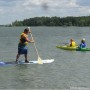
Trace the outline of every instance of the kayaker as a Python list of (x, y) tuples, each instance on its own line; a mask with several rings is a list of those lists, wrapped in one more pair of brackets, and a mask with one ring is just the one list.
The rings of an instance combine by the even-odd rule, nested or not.
[(18, 53), (16, 57), (16, 62), (18, 62), (18, 60), (21, 54), (24, 54), (25, 58), (25, 62), (28, 63), (29, 61), (27, 59), (28, 50), (27, 45), (29, 43), (33, 43), (34, 41), (29, 39), (28, 37), (28, 33), (29, 35), (31, 33), (30, 28), (27, 28), (23, 31), (25, 32), (22, 32), (20, 36), (20, 40), (18, 46)]
[(86, 46), (85, 38), (84, 37), (81, 41), (81, 43), (79, 47), (80, 48), (85, 48)]
[(72, 39), (70, 39), (70, 47), (76, 47), (76, 42)]

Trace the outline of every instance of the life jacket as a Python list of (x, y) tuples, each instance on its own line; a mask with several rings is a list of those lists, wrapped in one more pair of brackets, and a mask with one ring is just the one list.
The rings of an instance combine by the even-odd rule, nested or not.
[[(21, 33), (21, 35), (20, 35), (20, 42), (19, 43), (20, 46), (26, 46), (28, 43), (24, 37), (28, 37), (28, 35), (25, 34), (24, 32), (23, 33)], [(23, 37), (23, 36), (25, 36)]]
[(71, 47), (76, 47), (76, 44), (73, 40), (71, 43)]
[(80, 46), (80, 48), (85, 48), (86, 47), (86, 43), (81, 43)]

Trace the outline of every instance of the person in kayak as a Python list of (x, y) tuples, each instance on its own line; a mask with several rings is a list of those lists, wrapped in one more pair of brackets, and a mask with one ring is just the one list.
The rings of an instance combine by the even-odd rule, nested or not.
[(76, 47), (76, 42), (72, 39), (70, 39), (70, 47)]
[(86, 46), (85, 38), (84, 37), (81, 41), (81, 43), (79, 47), (80, 48), (85, 48)]
[(18, 60), (20, 56), (20, 55), (24, 54), (25, 58), (25, 62), (28, 63), (29, 61), (27, 59), (28, 50), (27, 45), (29, 43), (34, 43), (34, 41), (29, 39), (28, 37), (28, 33), (29, 35), (31, 33), (30, 28), (27, 28), (23, 31), (25, 32), (22, 32), (20, 36), (20, 40), (18, 46), (18, 54), (16, 56), (16, 62), (18, 62)]

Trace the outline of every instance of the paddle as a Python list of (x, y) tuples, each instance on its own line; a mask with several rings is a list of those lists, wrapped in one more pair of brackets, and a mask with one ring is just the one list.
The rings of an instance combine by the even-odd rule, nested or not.
[(69, 45), (69, 43), (58, 43), (60, 44)]
[(55, 47), (59, 48), (63, 46), (68, 46), (69, 44), (70, 43), (65, 43), (61, 42), (57, 44), (60, 44)]
[[(34, 47), (36, 51), (36, 53), (38, 57), (38, 64), (43, 64), (42, 60), (39, 55), (38, 51), (36, 47), (35, 40), (34, 42)], [(32, 34), (30, 33), (32, 40), (34, 40)], [(30, 31), (31, 31), (30, 28), (31, 27), (28, 27)]]

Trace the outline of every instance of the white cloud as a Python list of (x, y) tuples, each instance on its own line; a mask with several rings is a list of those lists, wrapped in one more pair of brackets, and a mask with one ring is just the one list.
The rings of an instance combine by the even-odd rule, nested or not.
[(82, 15), (86, 13), (88, 15), (90, 15), (90, 7), (86, 6), (88, 7), (83, 7), (79, 8), (79, 10), (82, 14)]
[(0, 24), (4, 24), (17, 20), (15, 19), (19, 20), (17, 19), (21, 20), (32, 17), (39, 16), (58, 16), (62, 17), (69, 16), (78, 16), (89, 15), (90, 13), (90, 0), (0, 0), (0, 20), (1, 20)]
[(71, 8), (72, 7), (78, 7), (77, 3), (76, 5), (76, 0), (70, 0), (67, 5), (67, 6)]
[(4, 12), (2, 8), (0, 8), (0, 14), (4, 14)]

